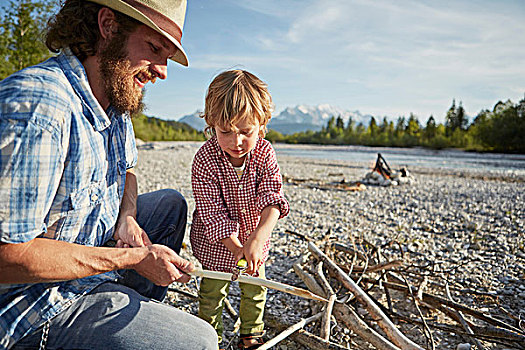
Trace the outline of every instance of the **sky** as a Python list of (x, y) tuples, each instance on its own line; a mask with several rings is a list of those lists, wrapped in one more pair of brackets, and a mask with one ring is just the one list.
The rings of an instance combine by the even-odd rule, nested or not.
[(301, 104), (310, 105), (328, 104), (347, 110), (380, 116), (399, 117), (413, 113), (423, 122), (432, 114), (441, 123), (453, 100), (460, 101), (471, 119), (484, 109), (491, 109), (500, 100), (510, 99), (516, 103), (525, 96), (525, 0), (457, 0), (453, 1), (367, 0), (189, 0), (182, 42), (191, 63), (188, 69), (170, 61), (168, 68), (168, 79), (146, 88), (146, 115), (174, 120), (203, 108), (206, 90), (213, 77), (224, 70), (240, 68), (250, 71), (267, 83), (275, 105), (275, 114), (286, 108)]

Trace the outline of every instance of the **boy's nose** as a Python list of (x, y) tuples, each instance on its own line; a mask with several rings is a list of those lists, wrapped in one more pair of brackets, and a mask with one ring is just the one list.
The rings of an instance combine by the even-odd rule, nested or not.
[(238, 146), (242, 145), (242, 135), (238, 134), (235, 134), (235, 145)]

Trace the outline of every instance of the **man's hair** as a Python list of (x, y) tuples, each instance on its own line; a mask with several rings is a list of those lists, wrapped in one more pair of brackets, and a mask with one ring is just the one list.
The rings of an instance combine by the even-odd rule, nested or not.
[(203, 116), (207, 124), (206, 131), (208, 134), (213, 135), (215, 126), (224, 129), (228, 129), (239, 121), (245, 120), (249, 122), (253, 122), (258, 121), (261, 128), (260, 136), (264, 136), (266, 132), (266, 125), (270, 121), (273, 108), (272, 98), (267, 89), (267, 84), (262, 81), (254, 75), (244, 70), (230, 70), (222, 73), (215, 77), (209, 86), (205, 100), (205, 109)]
[[(97, 52), (99, 48), (99, 42), (101, 38), (98, 23), (98, 13), (102, 6), (92, 2), (84, 0), (66, 0), (59, 13), (49, 20), (45, 40), (46, 45), (50, 51), (57, 53), (62, 49), (69, 47), (77, 58), (81, 61), (90, 56), (94, 56)], [(117, 11), (113, 11), (115, 15), (118, 26), (118, 31), (126, 36), (133, 32), (141, 23)]]

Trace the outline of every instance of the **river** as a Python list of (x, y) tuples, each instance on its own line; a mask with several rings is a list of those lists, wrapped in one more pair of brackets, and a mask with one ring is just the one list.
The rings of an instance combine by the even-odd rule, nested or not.
[(433, 150), (418, 148), (399, 148), (356, 146), (336, 146), (276, 144), (274, 146), (278, 155), (306, 158), (349, 161), (373, 165), (377, 157), (377, 153), (381, 153), (384, 158), (392, 168), (413, 167), (438, 168), (450, 170), (474, 170), (484, 172), (494, 172), (510, 174), (521, 176), (525, 176), (525, 155), (515, 154), (465, 152), (460, 150)]

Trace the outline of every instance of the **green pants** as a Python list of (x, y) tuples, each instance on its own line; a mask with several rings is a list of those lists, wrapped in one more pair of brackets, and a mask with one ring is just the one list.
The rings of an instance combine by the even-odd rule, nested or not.
[[(222, 314), (224, 301), (229, 291), (230, 281), (202, 278), (200, 285), (199, 298), (199, 317), (211, 324), (215, 329), (219, 337), (219, 344), (222, 340), (223, 327)], [(243, 283), (239, 283), (241, 291), (241, 295), (239, 315), (241, 321), (240, 332), (241, 336), (246, 335), (262, 335), (264, 328), (263, 316), (266, 299), (267, 288), (259, 286)], [(265, 274), (264, 264), (259, 268), (259, 277), (264, 278)]]

